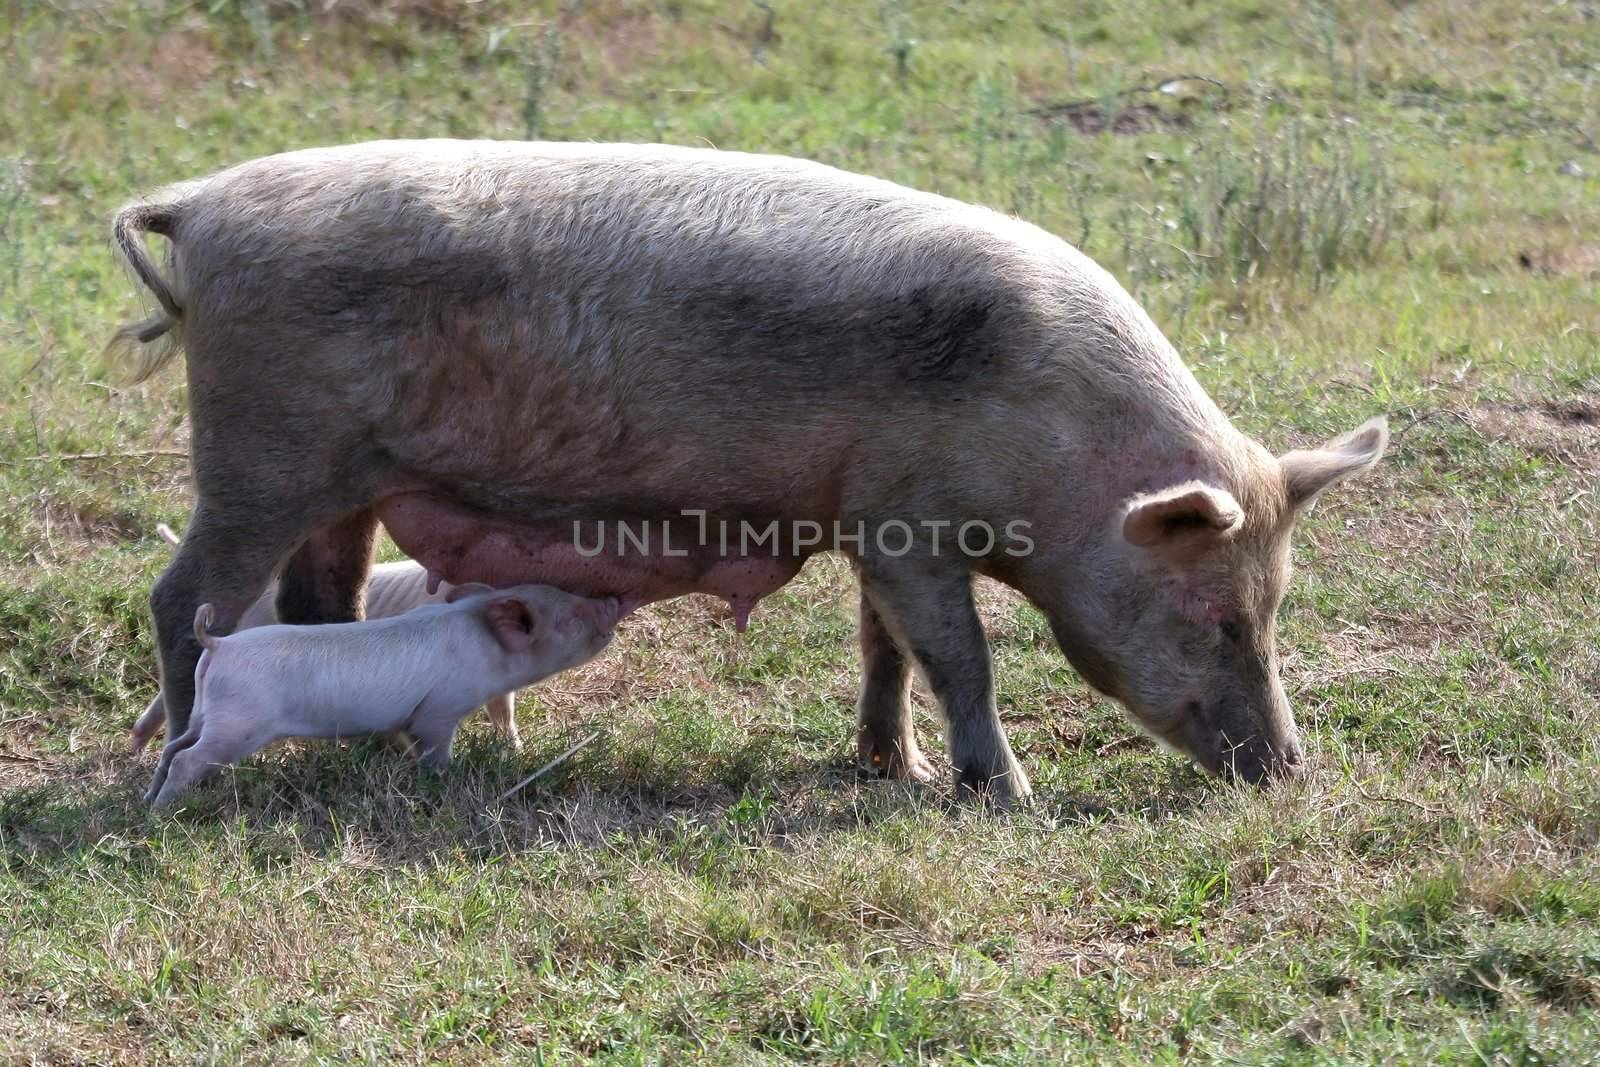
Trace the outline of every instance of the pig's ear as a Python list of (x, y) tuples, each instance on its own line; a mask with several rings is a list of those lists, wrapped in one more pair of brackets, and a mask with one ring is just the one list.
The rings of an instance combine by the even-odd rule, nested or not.
[(494, 588), (484, 583), (472, 582), (454, 586), (446, 593), (445, 603), (454, 603), (463, 598), (480, 594), (494, 592)]
[(1337, 483), (1376, 464), (1386, 449), (1389, 439), (1386, 419), (1381, 416), (1370, 420), (1355, 430), (1333, 439), (1317, 449), (1292, 451), (1279, 458), (1279, 465), (1283, 472), (1291, 506), (1298, 512), (1308, 510), (1322, 492)]
[(1242, 509), (1233, 496), (1225, 490), (1197, 482), (1190, 482), (1161, 492), (1136, 498), (1129, 505), (1123, 520), (1123, 535), (1130, 544), (1146, 548), (1192, 543), (1225, 537), (1234, 532), (1243, 521)]
[(529, 650), (539, 638), (538, 614), (521, 600), (514, 598), (501, 598), (489, 602), (484, 608), (484, 619), (492, 634), (505, 651), (514, 653)]

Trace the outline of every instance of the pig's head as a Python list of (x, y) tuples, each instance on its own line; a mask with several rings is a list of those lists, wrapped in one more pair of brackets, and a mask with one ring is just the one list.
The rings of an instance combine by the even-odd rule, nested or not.
[(448, 602), (468, 601), (464, 606), (478, 617), (488, 634), (509, 659), (508, 670), (525, 685), (588, 661), (607, 647), (624, 612), (616, 598), (590, 598), (571, 594), (547, 585), (525, 585), (499, 590), (475, 582), (452, 588), (447, 598)]
[(1277, 458), (1250, 444), (1229, 478), (1235, 489), (1207, 480), (1188, 481), (1132, 497), (1115, 507), (1104, 536), (1090, 543), (1074, 571), (1087, 588), (1067, 591), (1069, 603), (1049, 613), (1064, 651), (1090, 683), (1124, 703), (1136, 719), (1158, 739), (1188, 755), (1212, 773), (1234, 775), (1252, 782), (1300, 773), (1303, 756), (1293, 717), (1280, 681), (1275, 646), (1276, 617), (1290, 575), (1289, 542), (1294, 521), (1330, 486), (1377, 463), (1389, 439), (1384, 421), (1377, 419), (1316, 449), (1292, 452)]

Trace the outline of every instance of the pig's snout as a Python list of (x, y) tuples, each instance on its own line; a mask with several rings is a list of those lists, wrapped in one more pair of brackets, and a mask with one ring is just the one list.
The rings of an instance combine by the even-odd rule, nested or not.
[(1222, 773), (1257, 786), (1265, 786), (1274, 781), (1286, 781), (1302, 777), (1306, 771), (1306, 762), (1298, 739), (1292, 737), (1277, 745), (1270, 744), (1256, 735), (1240, 745), (1233, 745), (1223, 742), (1220, 763)]
[[(1283, 730), (1261, 729), (1243, 715), (1229, 716), (1223, 707), (1207, 707), (1199, 701), (1189, 701), (1183, 725), (1170, 739), (1211, 773), (1262, 787), (1275, 780), (1287, 780), (1300, 777), (1306, 772), (1306, 762), (1297, 734), (1292, 725)], [(1235, 719), (1230, 728), (1223, 725), (1230, 718)]]

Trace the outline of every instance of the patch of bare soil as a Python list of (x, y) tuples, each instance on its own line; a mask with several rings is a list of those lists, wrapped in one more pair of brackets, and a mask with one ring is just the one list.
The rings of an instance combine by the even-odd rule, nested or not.
[(27, 753), (13, 752), (0, 748), (0, 793), (23, 789), (40, 787), (49, 783), (54, 777), (52, 765), (46, 760)]
[(973, 591), (976, 606), (986, 628), (992, 632), (998, 628), (1009, 632), (1013, 611), (1026, 602), (1026, 598), (1019, 592), (992, 579), (981, 578), (974, 582)]
[(582, 43), (597, 45), (599, 63), (608, 74), (621, 75), (635, 70), (658, 50), (660, 45), (660, 26), (655, 16), (647, 11), (636, 12), (583, 10), (564, 27), (564, 36)]
[(1131, 929), (1123, 933), (1121, 939), (1104, 933), (1076, 935), (1072, 930), (1043, 929), (1024, 939), (1017, 952), (1019, 967), (1027, 973), (1039, 974), (1049, 970), (1067, 971), (1078, 980), (1107, 974), (1146, 979), (1160, 970), (1163, 959), (1170, 959), (1170, 946), (1162, 944), (1152, 926), (1148, 929)]
[(1193, 125), (1193, 114), (1199, 109), (1218, 110), (1227, 106), (1228, 89), (1223, 83), (1207, 76), (1179, 75), (1136, 87), (1107, 97), (1047, 104), (1031, 109), (1031, 113), (1048, 121), (1065, 124), (1082, 134), (1132, 135), (1163, 129), (1182, 129)]
[(1579, 470), (1600, 470), (1600, 397), (1584, 396), (1522, 405), (1490, 405), (1471, 409), (1466, 413), (1467, 421), (1484, 436), (1512, 444), (1531, 453)]
[(1128, 104), (1114, 110), (1109, 109), (1094, 101), (1075, 101), (1039, 109), (1039, 113), (1048, 120), (1067, 124), (1080, 134), (1097, 134), (1109, 132), (1115, 135), (1132, 135), (1160, 129), (1182, 129), (1192, 124), (1189, 115), (1181, 111), (1164, 109), (1156, 104), (1144, 102)]
[(1441, 645), (1454, 642), (1459, 636), (1442, 626), (1418, 626), (1419, 619), (1409, 617), (1397, 619), (1391, 616), (1379, 621), (1378, 627), (1353, 627), (1325, 635), (1325, 641), (1331, 662), (1316, 667), (1305, 663), (1292, 652), (1286, 654), (1285, 672), (1304, 685), (1323, 686), (1352, 678), (1405, 674), (1420, 665), (1438, 663)]
[(36, 507), (35, 516), (41, 531), (42, 546), (54, 557), (89, 555), (106, 544), (138, 540), (149, 533), (135, 514), (115, 509), (103, 509), (93, 504), (46, 500)]
[(1519, 265), (1527, 271), (1544, 276), (1558, 276), (1581, 275), (1600, 278), (1600, 242), (1583, 242), (1563, 248), (1531, 250), (1522, 251), (1517, 257)]
[(161, 36), (148, 56), (138, 63), (129, 65), (116, 76), (121, 88), (133, 92), (146, 103), (153, 105), (169, 103), (200, 87), (211, 83), (221, 72), (223, 64), (219, 54), (198, 34), (174, 30)]
[(31, 714), (7, 717), (0, 712), (0, 795), (18, 790), (68, 783), (87, 789), (105, 792), (124, 784), (130, 774), (137, 779), (148, 772), (141, 766), (129, 764), (120, 750), (105, 750), (92, 743), (78, 744), (76, 739), (69, 743), (70, 754), (41, 754), (39, 746), (45, 734), (59, 728), (44, 715)]

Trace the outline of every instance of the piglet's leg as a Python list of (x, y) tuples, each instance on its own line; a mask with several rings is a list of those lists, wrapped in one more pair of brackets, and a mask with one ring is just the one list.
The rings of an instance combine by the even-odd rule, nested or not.
[(152, 801), (152, 807), (159, 810), (170, 806), (182, 793), (218, 769), (220, 765), (208, 760), (195, 759), (192, 747), (180, 752), (171, 760), (157, 793)]
[(515, 693), (507, 693), (490, 699), (485, 706), (486, 713), (494, 727), (506, 740), (512, 749), (521, 751), (521, 741), (514, 715)]
[(154, 802), (162, 793), (169, 776), (172, 764), (177, 756), (199, 742), (203, 727), (203, 716), (195, 716), (185, 732), (170, 739), (161, 754), (145, 797), (147, 803)]
[(248, 722), (230, 715), (226, 720), (214, 722), (208, 727), (202, 720), (201, 735), (198, 740), (180, 749), (169, 758), (164, 752), (163, 760), (169, 765), (153, 802), (155, 808), (165, 808), (189, 788), (226, 766), (236, 763), (278, 738), (278, 733), (268, 724)]
[(431, 770), (442, 771), (448, 766), (451, 758), (454, 738), (461, 722), (459, 717), (430, 717), (424, 713), (415, 717), (407, 728), (418, 744), (420, 762)]
[(159, 691), (146, 710), (135, 723), (130, 735), (130, 750), (136, 753), (142, 751), (149, 742), (165, 723), (165, 707), (162, 695)]

